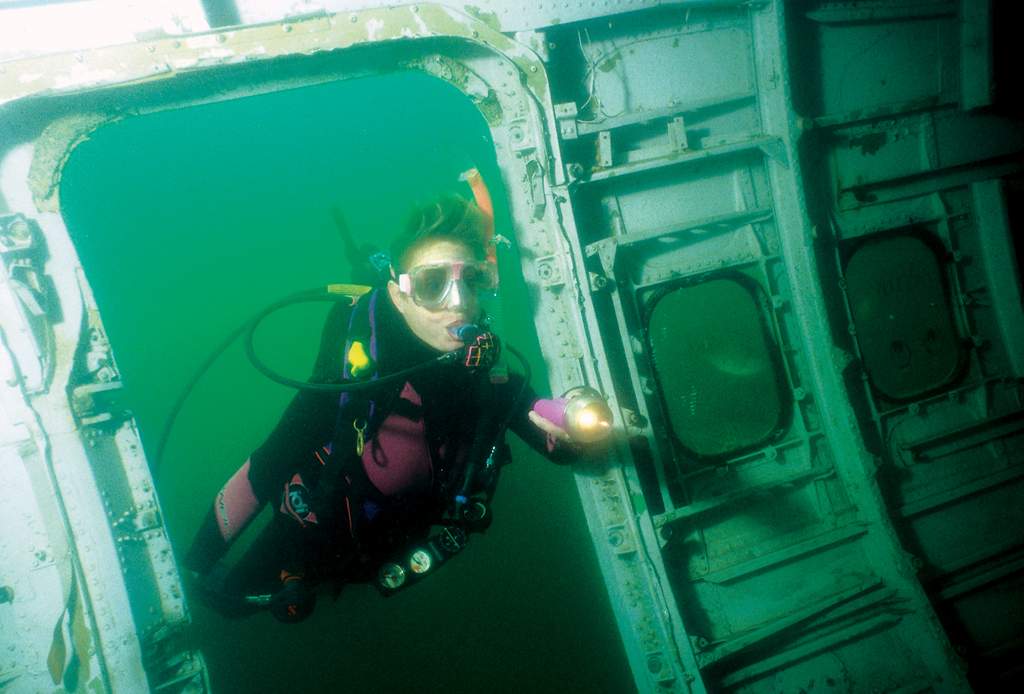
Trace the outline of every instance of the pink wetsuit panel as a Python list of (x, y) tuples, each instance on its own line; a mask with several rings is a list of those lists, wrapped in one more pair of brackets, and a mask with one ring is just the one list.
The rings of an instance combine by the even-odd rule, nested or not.
[(259, 509), (259, 503), (253, 491), (248, 477), (250, 462), (248, 459), (225, 484), (217, 495), (214, 506), (218, 527), (224, 540), (228, 543), (243, 530)]
[[(372, 484), (382, 493), (388, 496), (419, 492), (429, 489), (432, 479), (432, 465), (426, 440), (423, 418), (414, 420), (393, 413), (386, 418), (374, 438), (365, 445), (362, 459), (365, 471)], [(421, 405), (421, 398), (410, 384), (406, 383), (400, 396), (417, 406)]]

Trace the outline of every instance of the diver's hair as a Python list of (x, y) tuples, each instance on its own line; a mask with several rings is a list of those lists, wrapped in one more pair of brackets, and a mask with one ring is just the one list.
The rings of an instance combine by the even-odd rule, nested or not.
[(486, 257), (486, 242), (484, 235), (487, 224), (486, 218), (476, 204), (456, 194), (444, 194), (428, 204), (417, 207), (409, 217), (404, 232), (392, 243), (390, 255), (395, 272), (400, 273), (408, 270), (408, 264), (415, 252), (437, 240), (444, 239), (465, 245), (480, 261)]

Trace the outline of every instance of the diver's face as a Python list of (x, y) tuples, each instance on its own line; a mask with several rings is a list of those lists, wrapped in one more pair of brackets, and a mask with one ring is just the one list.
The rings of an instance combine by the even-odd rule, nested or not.
[[(388, 290), (391, 300), (414, 334), (425, 343), (436, 350), (446, 352), (461, 348), (464, 344), (452, 336), (448, 330), (465, 323), (474, 323), (479, 319), (481, 310), (479, 297), (475, 292), (467, 290), (465, 283), (457, 279), (451, 285), (442, 303), (438, 306), (429, 308), (418, 304), (411, 295), (403, 292), (395, 281), (388, 282)], [(409, 263), (409, 272), (413, 273), (418, 267), (451, 264), (472, 264), (478, 261), (469, 248), (460, 243), (445, 239), (439, 239), (415, 251)]]

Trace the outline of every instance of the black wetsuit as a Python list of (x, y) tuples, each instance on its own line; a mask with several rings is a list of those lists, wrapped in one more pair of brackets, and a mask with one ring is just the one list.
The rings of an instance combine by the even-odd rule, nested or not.
[[(254, 451), (247, 465), (222, 490), (195, 539), (184, 564), (204, 575), (227, 549), (241, 528), (226, 533), (225, 491), (251, 499), (241, 526), (252, 520), (250, 510), (272, 502), (276, 511), (273, 521), (230, 573), (227, 589), (242, 592), (271, 592), (280, 586), (282, 574), (324, 574), (351, 564), (355, 552), (366, 552), (367, 544), (381, 541), (383, 524), (428, 525), (458, 483), (483, 414), (492, 422), (510, 413), (509, 428), (546, 457), (558, 463), (571, 462), (574, 452), (556, 446), (527, 417), (536, 397), (517, 374), (485, 391), (479, 381), (485, 377), (457, 364), (433, 367), (411, 376), (407, 384), (375, 393), (369, 434), (385, 422), (399, 422), (425, 440), (421, 449), (430, 460), (366, 462), (362, 466), (420, 465), (417, 481), (398, 491), (377, 489), (373, 483), (361, 493), (340, 493), (323, 481), (325, 471), (351, 454), (352, 436), (339, 436), (339, 428), (351, 426), (351, 421), (339, 416), (339, 393), (299, 390), (266, 441)], [(434, 359), (439, 354), (414, 336), (385, 293), (379, 292), (376, 308), (377, 373), (382, 376)], [(329, 313), (311, 382), (340, 382), (351, 309), (341, 302)], [(406, 397), (409, 386), (422, 402), (419, 406)], [(377, 479), (388, 470), (370, 469)], [(491, 404), (484, 408), (480, 398), (486, 397)]]

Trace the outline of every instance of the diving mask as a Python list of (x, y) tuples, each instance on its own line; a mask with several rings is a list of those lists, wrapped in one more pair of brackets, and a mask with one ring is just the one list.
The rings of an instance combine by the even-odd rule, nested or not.
[(460, 262), (454, 262), (422, 265), (414, 267), (398, 276), (398, 284), (401, 291), (410, 296), (417, 305), (427, 309), (437, 309), (443, 307), (449, 299), (455, 282), (460, 282), (459, 293), (467, 291), (478, 296), (492, 293), (497, 289), (498, 281), (497, 274), (493, 264), (485, 261), (471, 262)]

